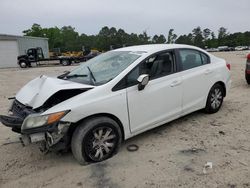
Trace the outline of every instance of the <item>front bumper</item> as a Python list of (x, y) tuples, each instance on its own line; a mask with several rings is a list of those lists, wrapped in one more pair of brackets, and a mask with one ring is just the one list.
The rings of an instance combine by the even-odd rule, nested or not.
[(36, 143), (40, 144), (40, 150), (44, 152), (45, 151), (59, 151), (64, 150), (69, 148), (70, 138), (68, 132), (68, 130), (71, 124), (68, 122), (59, 122), (51, 127), (47, 126), (46, 126), (34, 129), (22, 130), (21, 138), (20, 139), (23, 145), (24, 146), (28, 145), (32, 143)]
[(0, 115), (0, 122), (3, 122), (1, 123), (8, 127), (11, 127), (12, 129), (12, 131), (19, 133), (21, 133), (21, 128), (23, 121), (23, 119), (19, 117), (13, 116)]
[(11, 127), (13, 132), (21, 133), (21, 127), (24, 120), (27, 116), (33, 113), (37, 113), (30, 107), (24, 105), (18, 101), (14, 98), (14, 101), (13, 101), (11, 106), (9, 110), (10, 113), (11, 111), (11, 115), (0, 115), (0, 122), (6, 126), (9, 127)]
[(13, 129), (11, 130), (15, 132), (22, 134), (20, 139), (22, 143), (24, 146), (33, 143), (44, 143), (41, 145), (46, 145), (47, 149), (56, 150), (63, 150), (69, 147), (70, 139), (68, 132), (68, 130), (71, 124), (70, 122), (63, 122), (61, 121), (43, 126), (29, 129), (22, 129), (21, 130), (24, 119), (29, 115), (35, 113), (39, 113), (28, 107), (26, 106), (21, 103), (15, 99), (12, 104), (10, 109), (11, 115), (0, 115), (0, 121), (4, 125)]
[(41, 150), (54, 150), (58, 151), (60, 150), (64, 150), (69, 147), (70, 139), (69, 140), (68, 130), (71, 124), (72, 123), (66, 122), (60, 122), (40, 127), (29, 129), (22, 130), (21, 128), (23, 121), (23, 119), (15, 116), (10, 116), (0, 115), (0, 121), (6, 126), (12, 128), (13, 131), (21, 134), (20, 140), (23, 145), (24, 146), (28, 145), (32, 143), (45, 143), (41, 145), (47, 148)]
[(45, 132), (53, 132), (57, 130), (57, 127), (58, 123), (54, 123), (54, 124), (47, 125), (40, 127), (29, 129), (21, 130), (22, 124), (24, 120), (22, 118), (10, 115), (11, 116), (1, 115), (0, 116), (0, 120), (2, 123), (3, 124), (8, 127), (11, 127), (14, 132), (25, 134), (29, 134)]

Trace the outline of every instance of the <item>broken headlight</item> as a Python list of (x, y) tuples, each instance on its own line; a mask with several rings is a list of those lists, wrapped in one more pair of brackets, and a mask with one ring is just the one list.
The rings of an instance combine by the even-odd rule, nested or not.
[(69, 111), (61, 111), (63, 112), (58, 112), (50, 114), (44, 115), (33, 114), (28, 116), (24, 121), (21, 128), (22, 130), (36, 128), (41, 127), (43, 126), (52, 124), (57, 122), (65, 116)]

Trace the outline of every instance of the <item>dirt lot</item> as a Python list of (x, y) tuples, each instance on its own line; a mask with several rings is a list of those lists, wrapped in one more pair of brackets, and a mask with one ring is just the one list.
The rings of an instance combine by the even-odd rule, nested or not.
[[(0, 124), (0, 187), (87, 187), (189, 187), (250, 187), (250, 88), (246, 83), (244, 77), (245, 53), (241, 52), (230, 52), (226, 53), (215, 54), (226, 59), (231, 65), (233, 85), (230, 92), (226, 98), (221, 110), (217, 113), (212, 115), (208, 115), (201, 112), (197, 112), (140, 135), (123, 143), (119, 153), (112, 158), (102, 163), (85, 166), (80, 166), (74, 159), (71, 153), (60, 155), (53, 153), (42, 155), (35, 146), (22, 147), (20, 143), (15, 143), (18, 139), (18, 135), (12, 132), (7, 128)], [(55, 75), (66, 70), (74, 68), (72, 67), (42, 67), (22, 70), (18, 69), (0, 69), (0, 113), (6, 113), (9, 106), (8, 97), (12, 96), (28, 81), (42, 74), (51, 75)], [(132, 143), (139, 145), (139, 151), (131, 153), (126, 150), (126, 146)], [(206, 162), (212, 162), (213, 166), (205, 175), (203, 172), (203, 167)]]

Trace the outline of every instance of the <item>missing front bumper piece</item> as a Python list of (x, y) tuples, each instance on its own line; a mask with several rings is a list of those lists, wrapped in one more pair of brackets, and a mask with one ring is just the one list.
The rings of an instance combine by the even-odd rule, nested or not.
[(36, 134), (26, 135), (22, 135), (20, 139), (23, 145), (24, 146), (29, 145), (31, 143), (36, 143), (41, 142), (46, 140), (45, 137), (45, 133), (34, 133)]

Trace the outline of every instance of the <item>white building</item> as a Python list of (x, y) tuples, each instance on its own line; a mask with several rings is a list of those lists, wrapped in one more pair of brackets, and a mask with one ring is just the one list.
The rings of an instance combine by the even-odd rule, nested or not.
[(17, 63), (17, 56), (21, 55), (25, 55), (26, 51), (30, 48), (33, 48), (40, 47), (43, 49), (44, 57), (48, 58), (49, 55), (48, 38), (33, 37), (25, 36), (18, 36), (10, 35), (0, 34), (0, 68), (17, 67), (19, 67)]

